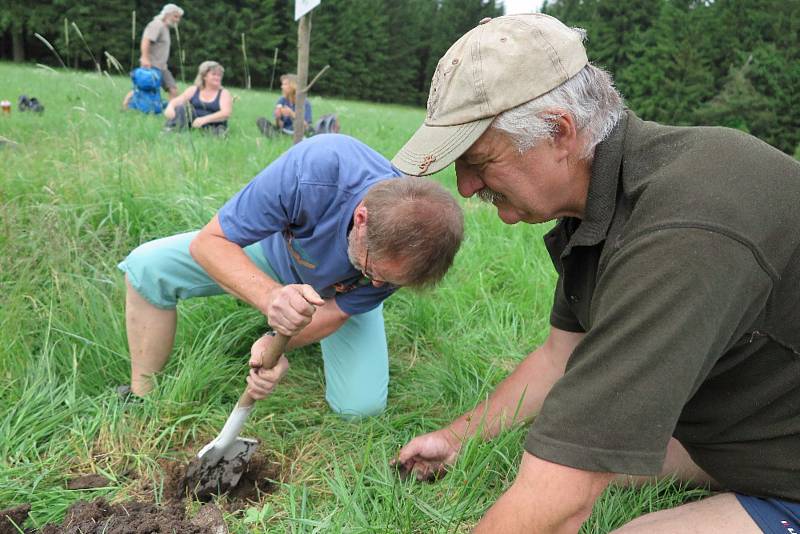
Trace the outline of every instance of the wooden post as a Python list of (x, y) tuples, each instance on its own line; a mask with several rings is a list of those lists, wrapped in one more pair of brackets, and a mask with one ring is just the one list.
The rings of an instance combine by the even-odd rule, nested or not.
[(305, 115), (304, 110), (306, 98), (306, 88), (308, 77), (308, 69), (310, 50), (311, 15), (308, 13), (301, 17), (298, 28), (298, 46), (297, 87), (295, 116), (294, 123), (294, 144), (298, 143), (304, 138), (305, 124)]

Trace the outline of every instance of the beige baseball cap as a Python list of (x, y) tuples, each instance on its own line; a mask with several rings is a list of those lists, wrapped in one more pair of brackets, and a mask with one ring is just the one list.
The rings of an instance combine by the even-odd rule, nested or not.
[(588, 62), (581, 34), (548, 15), (533, 13), (486, 19), (455, 42), (439, 62), (433, 77), (427, 105), (427, 116), (423, 124), (391, 161), (397, 168), (406, 174), (421, 176), (432, 174), (445, 168), (468, 149), (486, 130), (499, 113), (525, 103), (550, 91), (578, 73)]

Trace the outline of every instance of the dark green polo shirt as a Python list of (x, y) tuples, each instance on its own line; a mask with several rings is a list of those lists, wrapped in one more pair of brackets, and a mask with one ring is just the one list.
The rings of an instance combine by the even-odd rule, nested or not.
[(696, 463), (729, 490), (800, 501), (800, 163), (753, 137), (727, 128), (669, 127), (641, 120), (627, 111), (609, 138), (596, 148), (584, 220), (565, 218), (544, 238), (559, 275), (550, 324), (560, 329), (587, 333), (570, 358), (564, 376), (554, 386), (530, 430), (525, 445), (529, 452), (548, 461), (592, 471), (650, 475), (659, 473), (669, 438), (674, 435), (687, 449)]

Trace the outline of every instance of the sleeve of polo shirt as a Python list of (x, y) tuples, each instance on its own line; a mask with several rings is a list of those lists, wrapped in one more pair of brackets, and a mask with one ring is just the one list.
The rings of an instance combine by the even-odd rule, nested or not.
[(762, 268), (750, 248), (741, 241), (713, 231), (689, 228), (655, 230), (630, 240), (611, 259), (598, 281), (591, 305), (591, 327), (570, 358), (564, 375), (553, 387), (526, 438), (525, 449), (533, 455), (552, 462), (591, 471), (649, 475), (658, 474), (664, 459), (667, 445), (684, 405), (693, 396), (725, 349), (738, 339), (764, 306), (772, 286), (772, 279)]
[(563, 276), (559, 276), (555, 287), (553, 303), (550, 316), (550, 324), (555, 327), (566, 331), (583, 333), (584, 329), (572, 311), (567, 300), (563, 287)]
[[(281, 232), (300, 217), (309, 214), (301, 211), (302, 197), (298, 174), (298, 150), (290, 149), (261, 172), (240, 191), (224, 204), (218, 214), (220, 225), (227, 239), (243, 247), (259, 241), (276, 232)], [(305, 204), (313, 207), (316, 203), (310, 202)]]

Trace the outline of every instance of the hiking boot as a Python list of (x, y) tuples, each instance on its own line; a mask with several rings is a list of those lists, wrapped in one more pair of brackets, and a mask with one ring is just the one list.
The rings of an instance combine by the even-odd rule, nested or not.
[(137, 404), (142, 402), (143, 398), (136, 395), (132, 392), (130, 385), (125, 384), (117, 387), (116, 389), (116, 393), (119, 399), (122, 404), (128, 404), (133, 403)]
[(277, 132), (276, 128), (268, 119), (264, 117), (257, 118), (256, 124), (260, 132), (265, 136), (271, 138), (275, 136)]
[(44, 110), (44, 106), (40, 103), (36, 97), (31, 97), (28, 101), (28, 109), (33, 112), (42, 113)]

